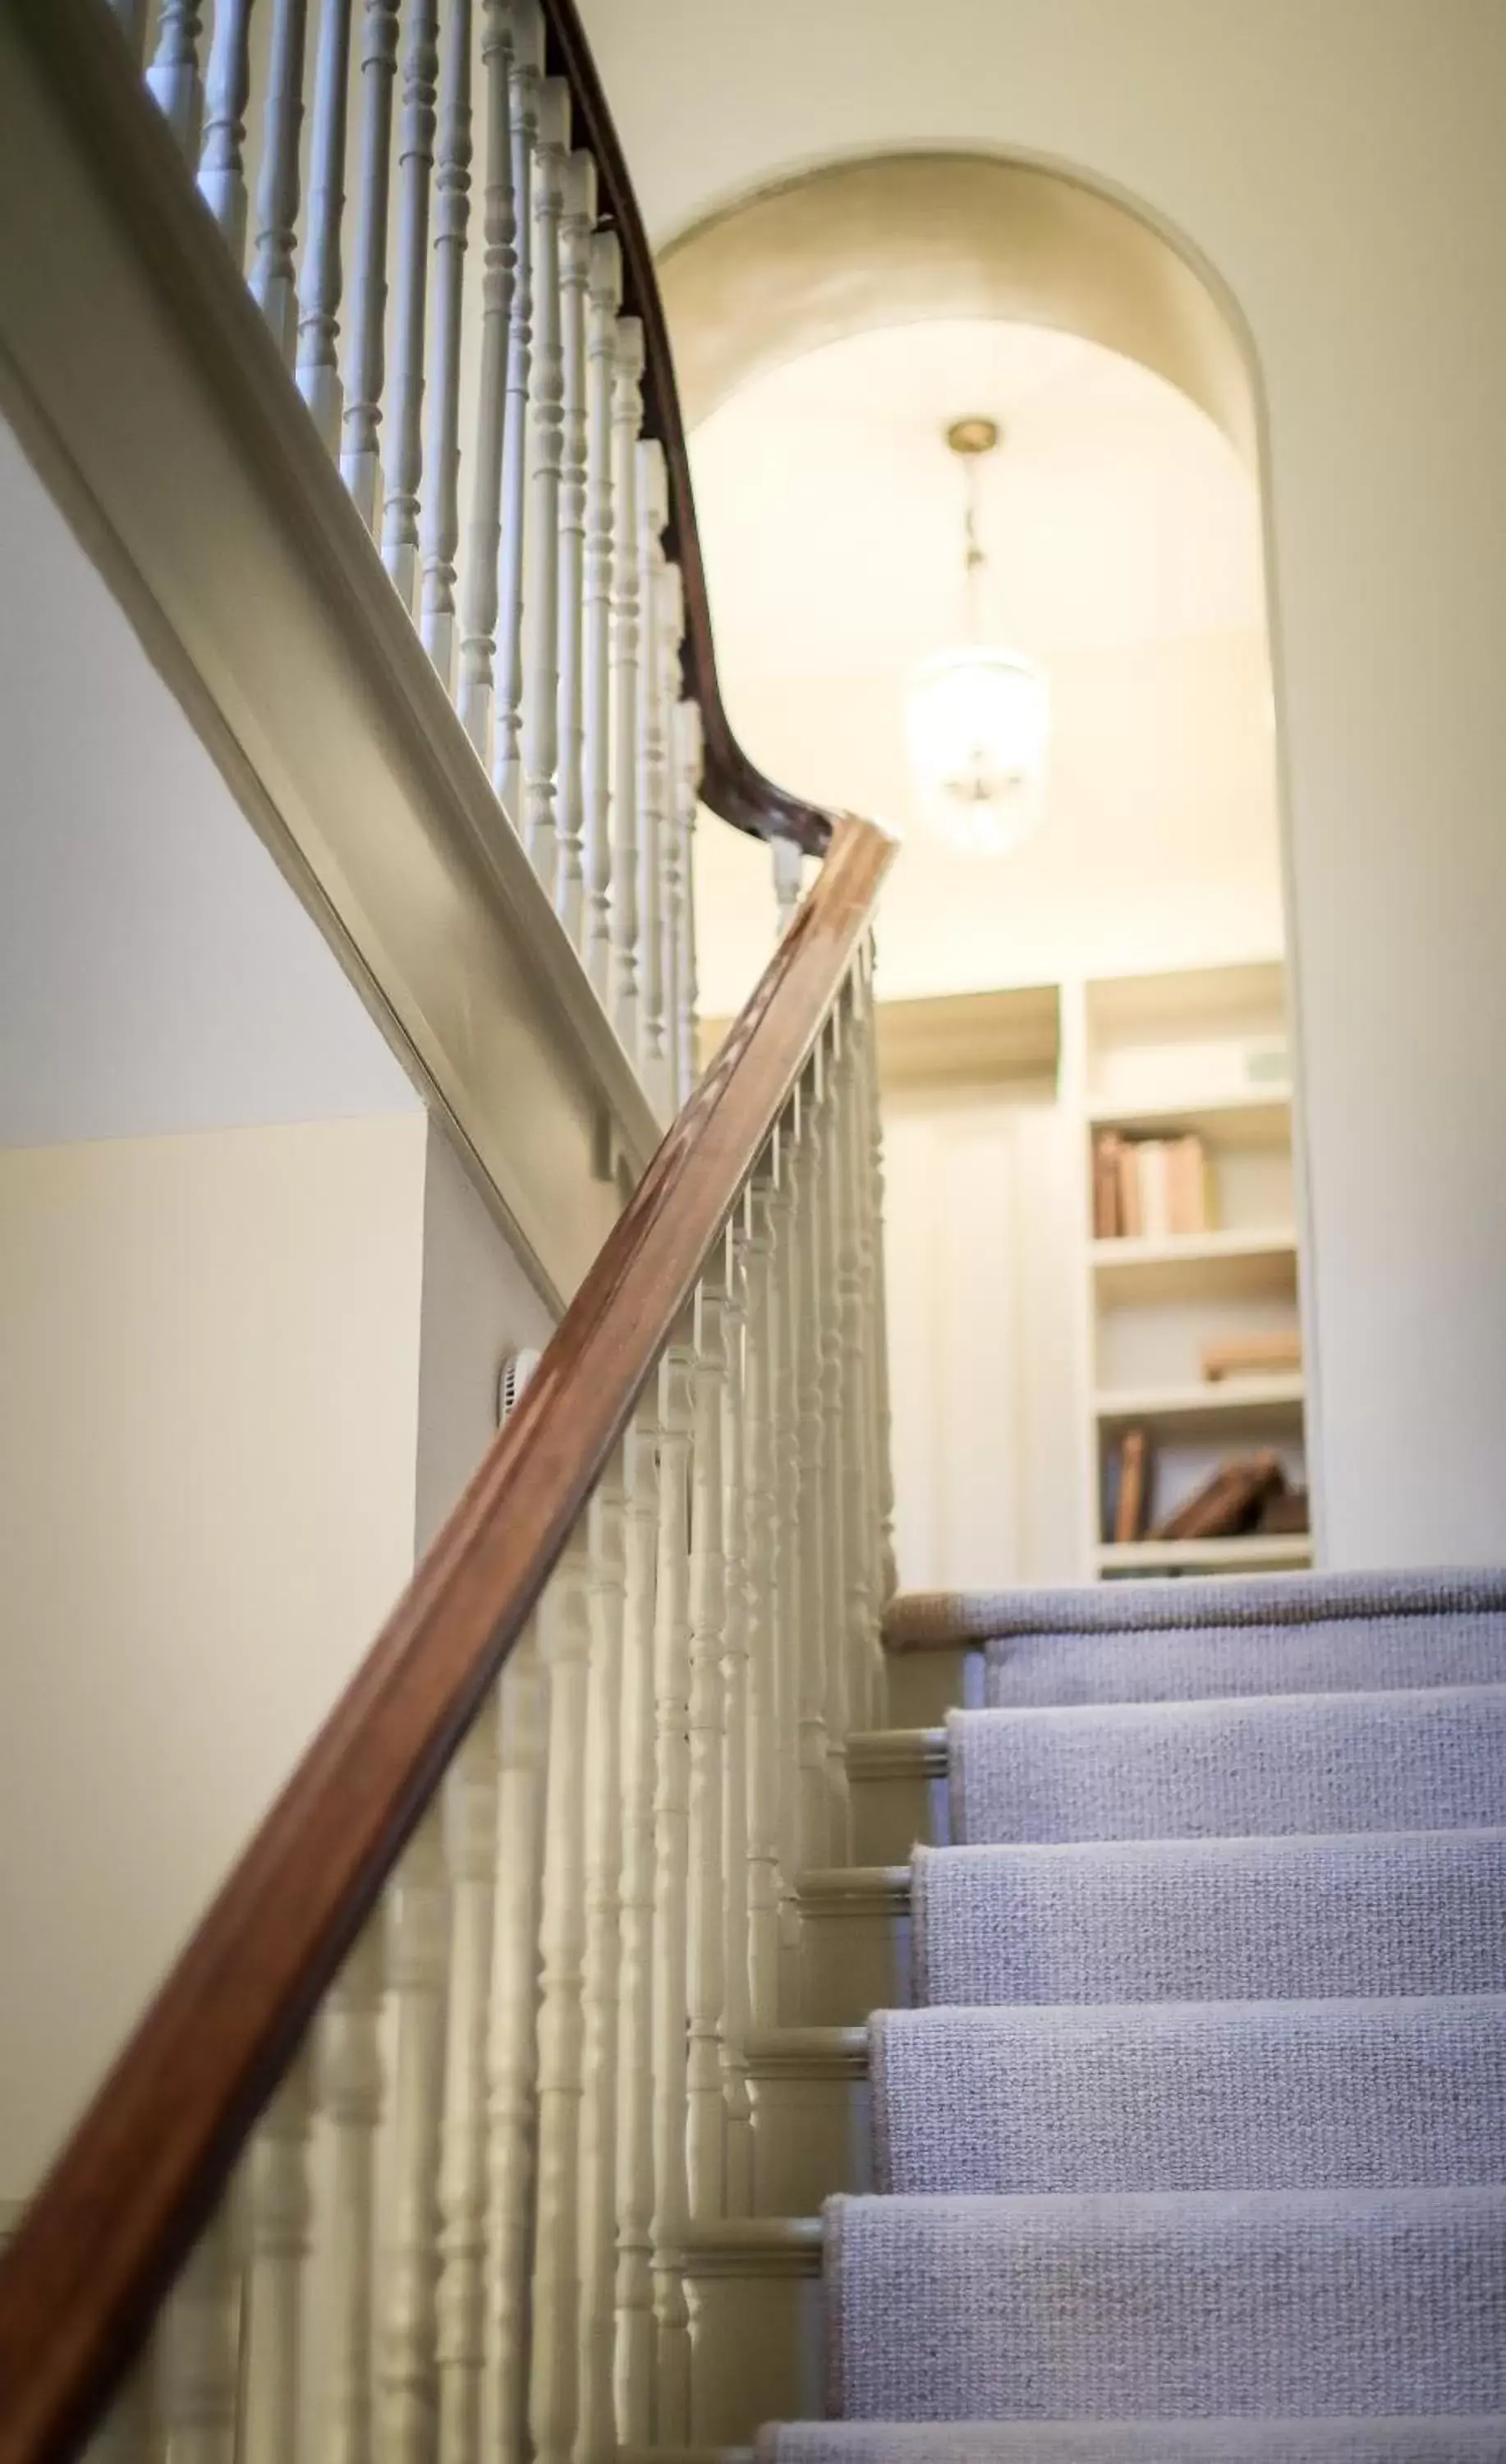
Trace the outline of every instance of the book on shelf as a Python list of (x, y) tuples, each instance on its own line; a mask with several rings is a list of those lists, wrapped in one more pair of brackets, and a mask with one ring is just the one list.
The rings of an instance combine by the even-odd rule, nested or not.
[(1221, 1465), (1184, 1502), (1156, 1525), (1151, 1536), (1158, 1540), (1184, 1540), (1235, 1536), (1257, 1527), (1266, 1503), (1285, 1487), (1285, 1475), (1277, 1454), (1264, 1450)]
[(1117, 1485), (1110, 1526), (1111, 1538), (1117, 1543), (1137, 1541), (1143, 1536), (1146, 1522), (1149, 1493), (1150, 1453), (1147, 1431), (1137, 1426), (1124, 1431), (1117, 1449)]
[(1236, 1335), (1226, 1335), (1204, 1343), (1200, 1355), (1202, 1378), (1209, 1382), (1247, 1375), (1297, 1375), (1301, 1370), (1301, 1339), (1299, 1328), (1262, 1331)]
[(1095, 1239), (1140, 1238), (1162, 1240), (1201, 1233), (1211, 1226), (1207, 1156), (1202, 1139), (1192, 1133), (1169, 1138), (1128, 1138), (1116, 1132), (1104, 1132), (1095, 1139), (1093, 1157), (1093, 1219)]

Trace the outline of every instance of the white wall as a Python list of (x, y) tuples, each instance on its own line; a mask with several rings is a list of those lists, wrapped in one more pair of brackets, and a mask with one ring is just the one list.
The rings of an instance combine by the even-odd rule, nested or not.
[(412, 1565), (426, 1126), (421, 1116), (92, 1144), (0, 1155), (0, 1533), (9, 1617), (0, 1657), (0, 1955), (5, 1980), (0, 2107), (0, 2198), (28, 2189), (198, 1913), (357, 1664)]
[(1341, 1565), (1506, 1555), (1506, 767), (1497, 715), (1506, 616), (1506, 464), (1491, 409), (1506, 385), (1506, 11), (1485, 0), (936, 0), (923, 12), (902, 0), (772, 0), (753, 16), (726, 0), (642, 0), (629, 11), (588, 0), (587, 26), (651, 230), (664, 240), (714, 206), (811, 162), (906, 145), (980, 146), (1046, 157), (1122, 189), (1206, 254), (1247, 318), (1265, 390), (1270, 565), (1295, 895), (1295, 966), (1305, 1060), (1322, 1471), (1328, 1555)]

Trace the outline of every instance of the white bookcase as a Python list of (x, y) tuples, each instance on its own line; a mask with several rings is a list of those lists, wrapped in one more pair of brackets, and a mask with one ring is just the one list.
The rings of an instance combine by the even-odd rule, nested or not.
[[(1146, 1429), (1154, 1460), (1147, 1528), (1190, 1494), (1219, 1463), (1257, 1446), (1277, 1450), (1291, 1486), (1306, 1486), (1303, 1376), (1298, 1372), (1207, 1382), (1201, 1373), (1201, 1349), (1211, 1338), (1296, 1328), (1299, 1317), (1289, 1050), (1283, 967), (1274, 961), (1089, 980), (1063, 987), (1061, 1096), (1080, 1148), (1082, 1336), (1084, 1562), (1098, 1575), (1299, 1567), (1311, 1562), (1311, 1536), (1263, 1533), (1203, 1541), (1114, 1543), (1106, 1534), (1110, 1466), (1126, 1428)], [(1093, 1176), (1095, 1140), (1111, 1130), (1130, 1140), (1197, 1134), (1207, 1153), (1210, 1229), (1150, 1238), (1094, 1238)]]

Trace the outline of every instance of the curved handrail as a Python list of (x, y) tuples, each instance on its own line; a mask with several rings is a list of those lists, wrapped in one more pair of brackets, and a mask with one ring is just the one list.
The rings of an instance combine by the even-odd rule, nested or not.
[(649, 246), (613, 122), (574, 0), (541, 0), (550, 67), (569, 83), (574, 111), (597, 165), (600, 210), (616, 227), (622, 252), (624, 309), (641, 319), (645, 343), (644, 427), (664, 448), (668, 476), (670, 555), (680, 567), (685, 594), (685, 665), (687, 693), (700, 704), (704, 736), (703, 803), (733, 825), (762, 838), (792, 838), (808, 853), (820, 856), (831, 839), (832, 816), (767, 780), (743, 750), (729, 724), (719, 690), (706, 581), (696, 523), (687, 445), (666, 319)]
[(49, 2464), (66, 2454), (108, 2401), (155, 2306), (213, 2205), (248, 2130), (273, 2089), (536, 1601), (819, 1034), (863, 933), (895, 844), (878, 825), (839, 819), (822, 870), (713, 1065), (672, 1127), (543, 1355), (540, 1366), (353, 1681), (236, 1866), (24, 2217), (0, 2269), (0, 2464)]

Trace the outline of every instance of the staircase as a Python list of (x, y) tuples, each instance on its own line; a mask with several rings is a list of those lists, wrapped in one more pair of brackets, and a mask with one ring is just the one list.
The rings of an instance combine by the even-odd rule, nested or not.
[[(835, 2015), (844, 1994), (889, 1986), (865, 2033), (872, 2135), (841, 2178), (855, 2093), (829, 2088), (805, 2182), (829, 2169), (821, 2233), (828, 2421), (764, 2431), (765, 2464), (976, 2464), (990, 2457), (1117, 2464), (1122, 2457), (1471, 2460), (1506, 2454), (1506, 1581), (1442, 1574), (1151, 1585), (1080, 1594), (896, 1599), (887, 1621), (896, 1693), (924, 1714), (949, 1689), (984, 1698), (944, 1726), (851, 1741), (858, 1838), (875, 1860), (902, 1858), (907, 1830), (930, 1833), (909, 1860), (912, 1975), (894, 1914), (905, 1895), (896, 1867), (851, 1879), (844, 1947), (821, 1990)], [(853, 2031), (804, 2037), (809, 2097), (825, 2058), (828, 2079)]]

